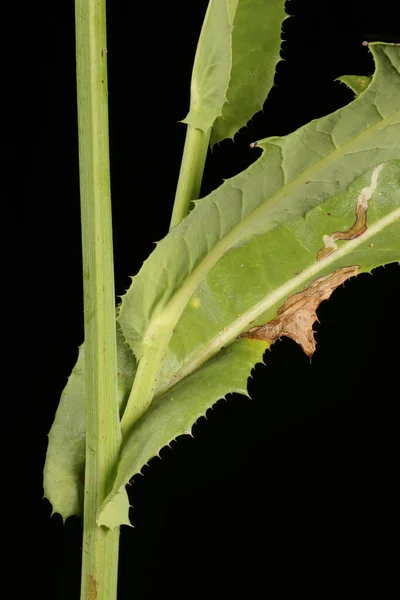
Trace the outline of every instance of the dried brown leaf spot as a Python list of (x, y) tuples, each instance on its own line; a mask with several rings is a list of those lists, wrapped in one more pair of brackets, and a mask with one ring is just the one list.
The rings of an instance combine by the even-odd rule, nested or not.
[(96, 600), (98, 595), (97, 591), (97, 581), (95, 576), (91, 573), (89, 573), (88, 594), (88, 600)]
[(334, 290), (348, 279), (358, 273), (359, 266), (349, 266), (337, 270), (329, 275), (321, 277), (313, 281), (308, 288), (290, 297), (278, 311), (278, 315), (275, 319), (264, 325), (253, 327), (239, 337), (268, 340), (272, 343), (283, 336), (289, 337), (298, 343), (310, 358), (315, 350), (315, 341), (312, 326), (317, 319), (316, 310), (321, 302), (329, 298)]

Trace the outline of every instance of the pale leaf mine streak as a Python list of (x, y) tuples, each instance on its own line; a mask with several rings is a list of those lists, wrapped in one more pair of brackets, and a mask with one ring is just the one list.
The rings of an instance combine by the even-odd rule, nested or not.
[(236, 338), (265, 312), (288, 296), (306, 282), (315, 278), (331, 264), (355, 250), (358, 246), (373, 237), (400, 218), (400, 207), (386, 215), (367, 229), (364, 233), (349, 241), (327, 257), (323, 262), (317, 261), (309, 267), (270, 294), (246, 312), (239, 315), (231, 325), (223, 330), (199, 352), (194, 351), (192, 360), (189, 359), (175, 375), (161, 387), (156, 390), (156, 397), (159, 397), (184, 377), (188, 375), (198, 368)]
[(317, 260), (321, 260), (324, 259), (338, 249), (336, 242), (338, 240), (351, 240), (359, 236), (365, 232), (367, 228), (367, 215), (368, 203), (375, 191), (377, 186), (379, 174), (383, 167), (383, 163), (374, 168), (372, 173), (370, 185), (362, 189), (360, 192), (356, 206), (356, 219), (351, 228), (344, 232), (340, 231), (329, 235), (324, 235), (323, 239), (325, 246), (317, 253)]

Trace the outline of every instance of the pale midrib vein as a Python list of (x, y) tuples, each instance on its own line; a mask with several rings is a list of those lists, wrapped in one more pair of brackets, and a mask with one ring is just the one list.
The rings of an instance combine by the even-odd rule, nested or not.
[(322, 261), (315, 263), (272, 293), (267, 296), (253, 307), (238, 317), (229, 327), (222, 331), (202, 349), (201, 353), (196, 353), (195, 358), (186, 364), (164, 387), (157, 391), (157, 398), (161, 397), (174, 385), (200, 367), (207, 361), (220, 351), (222, 347), (226, 346), (230, 343), (262, 314), (267, 310), (290, 295), (295, 290), (307, 281), (315, 278), (326, 268), (353, 251), (361, 244), (368, 240), (400, 218), (400, 208), (393, 211), (368, 228), (365, 233), (350, 241), (346, 241), (344, 245)]

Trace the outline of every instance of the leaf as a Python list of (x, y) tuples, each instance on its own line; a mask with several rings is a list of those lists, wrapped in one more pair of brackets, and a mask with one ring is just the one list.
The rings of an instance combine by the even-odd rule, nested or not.
[[(82, 514), (85, 464), (85, 395), (84, 374), (85, 370), (84, 343), (79, 348), (78, 358), (62, 394), (50, 432), (44, 472), (44, 496), (52, 503), (53, 513), (60, 513), (64, 520), (70, 516)], [(117, 325), (118, 400), (121, 414), (123, 411), (135, 376), (136, 364), (134, 357), (123, 339), (119, 325)], [(129, 508), (126, 493), (120, 497), (120, 509), (125, 515)]]
[(229, 82), (232, 61), (231, 54), (231, 34), (234, 16), (238, 0), (233, 1), (223, 0), (210, 0), (208, 5), (196, 52), (191, 83), (191, 89), (190, 110), (183, 122), (191, 126), (207, 132), (221, 112), (226, 99), (226, 93)]
[(371, 78), (366, 76), (361, 76), (345, 75), (336, 79), (336, 81), (339, 81), (345, 84), (357, 95), (358, 95), (365, 91), (371, 82)]
[(53, 513), (57, 512), (65, 519), (72, 515), (82, 515), (85, 459), (85, 414), (84, 391), (84, 350), (82, 345), (79, 349), (78, 358), (61, 396), (54, 421), (49, 434), (49, 439), (44, 472), (44, 496), (52, 503)]
[(232, 66), (226, 99), (221, 116), (218, 116), (212, 127), (210, 144), (212, 145), (226, 138), (231, 138), (261, 109), (274, 83), (276, 66), (280, 59), (281, 31), (282, 24), (286, 17), (284, 9), (285, 0), (240, 0), (237, 7), (232, 34)]
[[(228, 344), (252, 325), (268, 323), (274, 319), (287, 298), (304, 290), (317, 278), (342, 268), (357, 264), (359, 273), (368, 272), (374, 267), (399, 260), (400, 254), (400, 162), (395, 161), (368, 171), (360, 177), (345, 191), (328, 199), (302, 217), (296, 217), (265, 234), (254, 237), (245, 245), (235, 247), (225, 254), (204, 279), (189, 302), (176, 326), (163, 362), (155, 396), (161, 395), (178, 381), (202, 365), (221, 348)], [(371, 181), (375, 187), (371, 195), (367, 209), (367, 230), (351, 240), (338, 240), (336, 249), (321, 259), (321, 249), (325, 248), (326, 236), (338, 230), (349, 230), (354, 224), (360, 198), (365, 198), (367, 189), (371, 189)]]
[(133, 281), (122, 301), (119, 321), (125, 338), (137, 358), (141, 358), (154, 341), (161, 329), (168, 329), (171, 334), (189, 299), (208, 272), (229, 249), (248, 240), (252, 236), (265, 233), (297, 215), (302, 215), (334, 194), (346, 189), (356, 178), (374, 166), (399, 157), (400, 117), (400, 45), (375, 43), (369, 45), (376, 63), (376, 71), (368, 89), (351, 103), (328, 116), (312, 121), (288, 136), (268, 138), (257, 143), (263, 152), (260, 158), (242, 173), (226, 181), (215, 191), (197, 203), (191, 213), (160, 242)]
[[(100, 513), (99, 523), (115, 528), (119, 518), (111, 511), (113, 494), (118, 494), (130, 478), (140, 471), (147, 462), (175, 438), (191, 431), (190, 427), (219, 398), (232, 391), (245, 392), (245, 380), (253, 365), (261, 360), (262, 352), (278, 335), (289, 335), (304, 345), (309, 355), (313, 348), (312, 325), (316, 317), (315, 311), (320, 302), (328, 297), (333, 289), (351, 276), (400, 259), (400, 160), (371, 169), (358, 178), (347, 190), (329, 198), (303, 216), (296, 216), (265, 234), (253, 237), (245, 244), (231, 248), (204, 278), (177, 324), (164, 360), (155, 399), (151, 407), (135, 425), (123, 446), (113, 491), (103, 505), (108, 515)], [(351, 239), (338, 240), (338, 247), (326, 257), (318, 258), (320, 250), (325, 245), (324, 236), (336, 230), (350, 230), (357, 218), (357, 206), (365, 205), (367, 228)], [(239, 337), (255, 323), (264, 324), (249, 331), (268, 332), (263, 340)], [(298, 322), (305, 314), (307, 323), (299, 328)], [(293, 322), (296, 330), (293, 335)]]
[(285, 0), (210, 0), (197, 47), (192, 76), (190, 110), (183, 122), (207, 133), (212, 126), (211, 144), (233, 136), (262, 106), (273, 84), (275, 69), (279, 56), (281, 26), (285, 16), (284, 8)]

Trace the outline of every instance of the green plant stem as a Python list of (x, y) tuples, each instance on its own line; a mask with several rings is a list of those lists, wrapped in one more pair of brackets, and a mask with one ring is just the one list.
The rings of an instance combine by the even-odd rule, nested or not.
[(170, 229), (179, 224), (189, 211), (190, 202), (199, 198), (202, 178), (206, 159), (210, 136), (211, 128), (207, 134), (199, 129), (188, 126), (186, 136), (180, 171), (172, 214), (170, 225)]
[(86, 454), (84, 505), (84, 523), (82, 560), (81, 600), (115, 600), (117, 588), (119, 529), (111, 531), (96, 524), (98, 508), (110, 489), (112, 470), (118, 455), (121, 438), (118, 413), (117, 390), (115, 307), (109, 162), (106, 40), (106, 11), (105, 0), (75, 0), (78, 116), (82, 239), (84, 293), (85, 339)]

